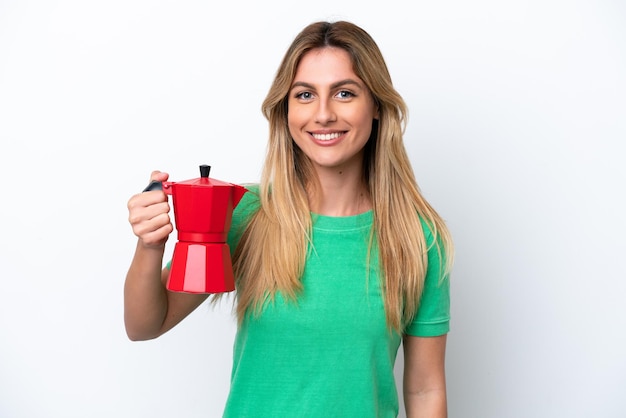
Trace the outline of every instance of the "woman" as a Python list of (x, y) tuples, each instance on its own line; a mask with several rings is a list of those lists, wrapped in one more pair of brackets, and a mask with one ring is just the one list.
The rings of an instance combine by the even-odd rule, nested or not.
[[(224, 412), (224, 417), (397, 417), (398, 403), (393, 368), (401, 340), (404, 348), (404, 400), (408, 417), (445, 417), (447, 407), (444, 363), (446, 338), (449, 327), (449, 274), (452, 263), (452, 241), (444, 222), (420, 193), (402, 141), (407, 107), (393, 87), (384, 59), (375, 42), (364, 30), (348, 22), (317, 22), (303, 29), (287, 51), (262, 107), (270, 125), (268, 151), (260, 184), (245, 195), (235, 211), (229, 238), (236, 281), (236, 307), (238, 324), (229, 397)], [(176, 325), (208, 297), (204, 295), (174, 293), (164, 290), (170, 266), (161, 269), (165, 243), (173, 229), (166, 196), (160, 190), (134, 195), (128, 202), (129, 220), (139, 241), (125, 283), (125, 326), (131, 340), (155, 339)], [(169, 175), (155, 170), (150, 180), (165, 181)]]

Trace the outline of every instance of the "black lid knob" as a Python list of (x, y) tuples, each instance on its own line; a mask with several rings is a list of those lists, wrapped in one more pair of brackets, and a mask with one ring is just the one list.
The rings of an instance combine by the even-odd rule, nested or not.
[(206, 178), (208, 178), (211, 167), (212, 166), (206, 165), (200, 165), (200, 173), (201, 177)]

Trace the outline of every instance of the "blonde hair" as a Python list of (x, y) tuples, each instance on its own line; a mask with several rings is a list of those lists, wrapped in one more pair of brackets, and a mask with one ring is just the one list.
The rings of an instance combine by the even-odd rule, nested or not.
[(426, 240), (420, 217), (425, 221), (432, 233), (440, 257), (443, 261), (442, 278), (449, 273), (452, 265), (452, 240), (445, 223), (420, 193), (403, 142), (407, 113), (406, 104), (394, 88), (385, 62), (379, 48), (367, 32), (351, 22), (315, 22), (300, 31), (286, 53), (261, 109), (269, 122), (269, 139), (264, 167), (259, 188), (260, 208), (252, 217), (233, 255), (233, 266), (237, 282), (237, 315), (240, 321), (248, 312), (259, 313), (266, 302), (279, 292), (288, 300), (295, 301), (302, 286), (300, 281), (309, 249), (312, 226), (307, 190), (316, 187), (316, 176), (310, 161), (294, 143), (287, 127), (287, 109), (288, 95), (300, 60), (305, 53), (315, 48), (334, 47), (345, 49), (351, 57), (354, 71), (370, 90), (379, 111), (379, 122), (373, 124), (372, 135), (366, 146), (364, 160), (364, 180), (372, 199), (374, 218), (374, 235), (379, 253), (387, 326), (401, 332), (417, 311), (428, 265)]

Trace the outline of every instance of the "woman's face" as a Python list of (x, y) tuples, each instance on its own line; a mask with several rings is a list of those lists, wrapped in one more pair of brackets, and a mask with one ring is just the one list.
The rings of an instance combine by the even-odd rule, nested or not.
[(376, 106), (368, 88), (354, 72), (349, 54), (343, 49), (330, 47), (308, 51), (300, 61), (288, 96), (288, 127), (295, 143), (311, 160), (318, 173), (322, 170), (330, 170), (341, 172), (348, 170), (362, 170), (363, 148), (370, 137), (373, 119), (378, 117)]

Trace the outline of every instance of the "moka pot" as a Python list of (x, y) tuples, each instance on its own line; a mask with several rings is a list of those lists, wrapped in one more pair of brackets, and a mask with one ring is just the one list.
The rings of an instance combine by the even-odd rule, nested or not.
[(233, 211), (247, 190), (241, 186), (209, 178), (210, 166), (200, 165), (200, 178), (179, 182), (162, 182), (162, 189), (166, 194), (171, 195), (178, 241), (175, 245), (171, 265), (170, 273), (166, 286), (169, 291), (202, 294), (228, 292), (235, 290), (230, 249), (227, 243), (227, 235), (231, 225)]

